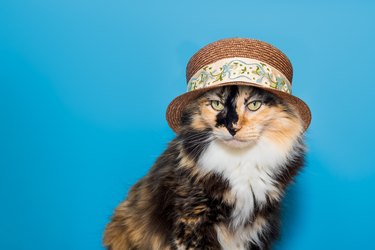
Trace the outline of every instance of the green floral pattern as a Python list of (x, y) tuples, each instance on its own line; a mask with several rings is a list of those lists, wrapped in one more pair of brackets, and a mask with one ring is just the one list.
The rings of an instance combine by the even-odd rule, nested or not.
[(200, 70), (192, 77), (188, 83), (188, 91), (232, 81), (241, 81), (254, 83), (282, 91), (287, 93), (291, 93), (291, 85), (287, 78), (278, 70), (267, 64), (253, 59), (245, 58), (226, 58), (206, 66)]

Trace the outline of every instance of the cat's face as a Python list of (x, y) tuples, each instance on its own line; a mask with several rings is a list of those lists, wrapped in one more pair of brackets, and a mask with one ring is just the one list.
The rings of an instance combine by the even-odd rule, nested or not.
[(204, 131), (209, 134), (209, 141), (216, 140), (229, 147), (236, 148), (244, 148), (253, 146), (262, 138), (266, 138), (280, 144), (288, 144), (294, 139), (301, 135), (303, 128), (302, 122), (295, 109), (284, 101), (272, 94), (259, 88), (244, 86), (228, 86), (209, 91), (188, 106), (185, 111), (182, 118), (182, 128), (186, 130), (192, 129), (196, 131)]

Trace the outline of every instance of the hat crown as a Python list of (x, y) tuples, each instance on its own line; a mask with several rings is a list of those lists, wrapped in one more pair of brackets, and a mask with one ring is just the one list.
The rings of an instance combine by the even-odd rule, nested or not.
[(239, 85), (257, 87), (265, 90), (284, 100), (294, 107), (303, 121), (305, 130), (308, 128), (311, 121), (311, 112), (306, 103), (297, 97), (291, 94), (291, 85), (293, 74), (293, 70), (291, 62), (285, 54), (275, 47), (265, 42), (253, 39), (243, 38), (227, 38), (208, 44), (193, 55), (189, 61), (186, 68), (187, 88), (187, 92), (177, 97), (168, 105), (167, 112), (167, 120), (171, 128), (177, 133), (180, 129), (180, 125), (182, 115), (188, 104), (203, 94), (207, 91), (224, 86)]
[(285, 54), (275, 47), (268, 43), (254, 39), (242, 38), (229, 38), (225, 39), (222, 39), (207, 45), (194, 54), (188, 62), (186, 70), (186, 78), (187, 83), (195, 73), (205, 66), (212, 63), (225, 58), (239, 57), (255, 59), (266, 63), (277, 69), (284, 74), (291, 83), (293, 76), (293, 70), (291, 62)]

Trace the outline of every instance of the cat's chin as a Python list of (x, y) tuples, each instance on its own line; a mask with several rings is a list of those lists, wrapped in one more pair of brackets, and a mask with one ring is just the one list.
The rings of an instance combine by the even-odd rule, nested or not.
[(232, 148), (236, 149), (240, 149), (249, 148), (255, 145), (256, 141), (254, 140), (247, 141), (235, 139), (236, 138), (232, 138), (230, 139), (219, 139), (220, 143), (221, 143), (226, 146)]

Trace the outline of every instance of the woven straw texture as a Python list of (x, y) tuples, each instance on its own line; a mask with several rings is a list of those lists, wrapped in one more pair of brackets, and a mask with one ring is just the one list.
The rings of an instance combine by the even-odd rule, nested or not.
[[(265, 62), (283, 73), (292, 84), (293, 72), (292, 64), (287, 56), (278, 49), (267, 43), (258, 40), (245, 38), (227, 38), (211, 43), (201, 49), (191, 57), (187, 65), (186, 72), (186, 81), (189, 82), (190, 78), (199, 70), (205, 66), (224, 58), (241, 57), (250, 58)], [(311, 112), (307, 105), (300, 99), (287, 93), (274, 89), (262, 86), (256, 83), (243, 82), (239, 81), (232, 81), (234, 82), (225, 83), (188, 92), (175, 98), (168, 106), (166, 115), (169, 126), (176, 132), (178, 132), (182, 111), (187, 104), (202, 94), (210, 89), (231, 85), (245, 85), (258, 87), (270, 92), (287, 101), (297, 109), (301, 118), (304, 122), (304, 128), (307, 129), (311, 121)]]

